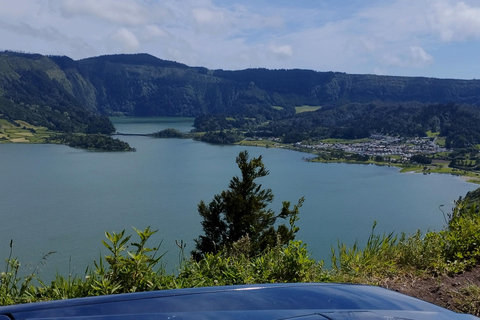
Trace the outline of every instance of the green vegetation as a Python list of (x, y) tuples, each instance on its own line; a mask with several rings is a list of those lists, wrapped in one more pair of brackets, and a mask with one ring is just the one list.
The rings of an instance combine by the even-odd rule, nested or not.
[(436, 131), (438, 132), (433, 132), (430, 130), (429, 129), (426, 133), (426, 136), (432, 138), (438, 137), (440, 133), (441, 132)]
[(405, 137), (426, 136), (437, 137), (437, 143), (448, 148), (467, 148), (480, 144), (480, 135), (478, 106), (480, 85), (478, 81), (361, 75), (303, 70), (280, 70), (252, 69), (236, 71), (210, 70), (159, 59), (147, 54), (103, 56), (75, 61), (67, 57), (1, 52), (0, 85), (0, 118), (9, 121), (21, 120), (37, 127), (44, 127), (53, 132), (68, 133), (109, 134), (115, 130), (105, 115), (165, 116), (195, 116), (195, 131), (204, 133), (205, 142), (234, 144), (244, 138), (275, 138), (286, 144), (308, 140), (368, 138), (373, 133)]
[(204, 142), (216, 144), (233, 144), (243, 140), (243, 138), (244, 138), (242, 134), (235, 130), (223, 130), (219, 131), (209, 131), (205, 133), (205, 134), (198, 137), (198, 139)]
[[(244, 241), (247, 255), (254, 256), (276, 245), (283, 245), (294, 239), (298, 228), (294, 225), (298, 219), (299, 209), (304, 201), (302, 197), (291, 211), (289, 202), (284, 200), (280, 214), (276, 214), (270, 209), (266, 209), (273, 200), (273, 195), (271, 189), (263, 189), (262, 185), (255, 183), (256, 179), (267, 176), (269, 172), (264, 165), (261, 157), (250, 159), (247, 151), (242, 151), (235, 160), (241, 172), (241, 177), (234, 176), (229, 184), (229, 189), (215, 196), (208, 206), (202, 200), (198, 206), (198, 212), (203, 219), (202, 224), (204, 234), (195, 240), (196, 248), (193, 255), (199, 259), (208, 253), (233, 250), (233, 244)], [(289, 227), (283, 224), (274, 227), (278, 218), (289, 221)]]
[(135, 151), (127, 143), (117, 139), (115, 139), (107, 135), (97, 134), (69, 133), (60, 133), (52, 131), (44, 127), (40, 127), (34, 126), (24, 121), (19, 120), (15, 121), (8, 121), (0, 118), (0, 143), (58, 143), (67, 145), (71, 147), (94, 150), (113, 151)]
[(296, 106), (295, 109), (295, 113), (311, 112), (316, 111), (322, 107), (320, 106), (310, 106), (304, 105), (306, 106)]
[(17, 143), (44, 143), (51, 137), (55, 134), (47, 129), (46, 127), (40, 127), (31, 125), (24, 121), (16, 120), (18, 121), (8, 121), (0, 118), (0, 143), (12, 142)]
[(475, 147), (480, 141), (480, 128), (476, 125), (480, 119), (480, 114), (474, 105), (440, 104), (422, 104), (414, 102), (405, 102), (396, 104), (377, 102), (365, 104), (355, 103), (339, 106), (325, 106), (314, 112), (288, 113), (267, 115), (259, 113), (254, 117), (245, 118), (243, 114), (236, 114), (237, 120), (227, 122), (224, 116), (212, 115), (197, 117), (194, 125), (197, 131), (203, 132), (235, 129), (246, 137), (253, 138), (274, 138), (285, 144), (308, 141), (357, 141), (370, 138), (374, 134), (387, 135), (393, 137), (411, 138), (420, 137), (430, 137), (437, 145), (450, 149), (458, 149)]
[(263, 140), (243, 140), (235, 144), (238, 144), (236, 145), (248, 146), (267, 147), (281, 146), (282, 145), (286, 147), (289, 147), (286, 145), (280, 144), (270, 140), (265, 140), (261, 139)]
[(78, 148), (94, 150), (109, 151), (135, 151), (135, 149), (130, 147), (128, 143), (111, 137), (106, 135), (96, 134), (73, 134), (65, 134), (54, 137), (50, 142), (58, 142), (67, 145), (71, 147)]
[(437, 137), (436, 141), (437, 145), (439, 145), (441, 147), (445, 147), (446, 145), (446, 137)]
[(180, 132), (179, 130), (171, 128), (168, 128), (152, 134), (150, 135), (157, 138), (183, 138), (185, 135)]
[[(84, 99), (92, 98), (90, 93), (80, 101), (76, 98), (74, 92), (78, 92), (74, 84), (70, 83), (67, 74), (52, 59), (40, 55), (9, 52), (1, 52), (0, 57), (2, 64), (0, 71), (0, 98), (0, 119), (3, 129), (0, 133), (0, 141), (6, 142), (43, 143), (56, 140), (56, 135), (61, 134), (79, 133), (86, 134), (109, 134), (114, 131), (114, 127), (107, 117), (97, 113), (95, 108), (85, 108)], [(6, 122), (12, 124), (14, 128), (5, 127)], [(80, 81), (86, 88), (90, 86), (84, 81)], [(74, 79), (83, 79), (81, 76)]]

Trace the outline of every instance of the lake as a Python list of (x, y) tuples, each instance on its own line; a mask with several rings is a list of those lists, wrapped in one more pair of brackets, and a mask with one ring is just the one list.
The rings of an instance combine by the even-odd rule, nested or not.
[[(42, 278), (51, 278), (57, 269), (62, 275), (75, 274), (82, 276), (87, 266), (93, 266), (93, 260), (108, 253), (102, 242), (105, 231), (134, 233), (133, 227), (143, 229), (148, 226), (159, 230), (152, 240), (152, 247), (162, 242), (161, 251), (166, 251), (165, 260), (168, 272), (174, 271), (179, 262), (179, 252), (174, 240), (187, 242), (186, 253), (194, 248), (193, 240), (202, 233), (197, 207), (201, 199), (209, 203), (214, 195), (227, 188), (230, 178), (240, 173), (234, 160), (240, 151), (247, 149), (252, 157), (262, 155), (270, 175), (257, 181), (267, 188), (271, 188), (275, 197), (272, 208), (277, 211), (285, 199), (295, 204), (300, 197), (305, 196), (305, 202), (300, 211), (298, 239), (306, 242), (313, 258), (329, 260), (331, 248), (339, 240), (352, 245), (357, 239), (362, 245), (370, 233), (374, 221), (378, 222), (377, 233), (441, 230), (444, 225), (444, 217), (438, 206), (447, 214), (451, 211), (453, 201), (478, 187), (451, 175), (401, 174), (397, 168), (365, 165), (309, 163), (302, 160), (307, 154), (284, 149), (213, 145), (187, 139), (158, 139), (141, 136), (122, 136), (137, 152), (92, 152), (59, 145), (0, 144), (0, 197), (2, 222), (0, 226), (0, 258), (8, 259), (10, 239), (13, 239), (13, 256), (18, 258), (29, 272), (38, 266)], [(184, 131), (191, 130), (193, 119), (175, 118), (111, 118), (120, 133), (149, 133), (171, 127)], [(56, 251), (45, 259), (41, 258), (52, 251)]]

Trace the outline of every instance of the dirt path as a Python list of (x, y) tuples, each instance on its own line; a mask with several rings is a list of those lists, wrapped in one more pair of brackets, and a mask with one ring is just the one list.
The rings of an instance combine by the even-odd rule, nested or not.
[(413, 277), (409, 278), (387, 279), (382, 286), (435, 304), (453, 310), (457, 312), (468, 313), (480, 316), (480, 266), (464, 273), (452, 276), (441, 276), (425, 278), (417, 278)]

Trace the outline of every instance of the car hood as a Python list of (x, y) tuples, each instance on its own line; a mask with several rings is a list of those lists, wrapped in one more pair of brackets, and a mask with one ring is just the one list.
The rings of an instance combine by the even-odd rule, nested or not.
[(381, 320), (464, 319), (480, 319), (470, 315), (459, 314), (426, 302), (389, 290), (373, 286), (361, 285), (312, 283), (310, 284), (284, 284), (250, 285), (179, 289), (83, 298), (0, 307), (0, 320), (24, 319), (61, 320), (107, 320), (122, 319), (126, 320), (189, 319), (258, 319), (347, 320), (352, 319)]

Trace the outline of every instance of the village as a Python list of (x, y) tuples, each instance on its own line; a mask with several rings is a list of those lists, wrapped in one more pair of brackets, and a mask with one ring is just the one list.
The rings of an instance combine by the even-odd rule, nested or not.
[(427, 137), (421, 138), (417, 137), (413, 138), (408, 138), (394, 137), (377, 134), (373, 134), (368, 141), (364, 142), (348, 143), (331, 143), (319, 142), (315, 144), (307, 144), (300, 142), (294, 144), (295, 148), (314, 150), (340, 150), (344, 152), (353, 153), (365, 156), (378, 156), (385, 157), (398, 156), (401, 160), (406, 161), (410, 159), (413, 155), (422, 154), (433, 154), (446, 151), (447, 150), (436, 144), (436, 139)]

